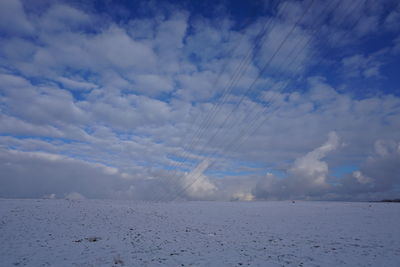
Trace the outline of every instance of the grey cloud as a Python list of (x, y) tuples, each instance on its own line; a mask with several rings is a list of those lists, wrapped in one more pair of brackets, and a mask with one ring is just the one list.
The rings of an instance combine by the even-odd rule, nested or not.
[(6, 197), (35, 198), (54, 193), (58, 196), (62, 196), (67, 193), (72, 192), (79, 192), (91, 198), (102, 197), (106, 196), (110, 187), (116, 182), (116, 175), (114, 174), (105, 167), (97, 167), (77, 160), (67, 159), (61, 156), (43, 153), (34, 153), (2, 150), (0, 155), (1, 159), (1, 196)]
[(375, 152), (362, 163), (359, 170), (343, 177), (342, 178), (339, 184), (332, 188), (330, 197), (333, 199), (346, 200), (372, 200), (374, 201), (384, 199), (397, 198), (399, 193), (400, 179), (399, 173), (400, 157), (399, 143), (392, 140), (377, 140), (375, 144)]
[(12, 35), (16, 34), (25, 35), (29, 35), (33, 34), (35, 29), (31, 23), (28, 19), (25, 13), (22, 5), (20, 1), (10, 0), (4, 0), (0, 2), (0, 30), (4, 32)]
[[(62, 197), (67, 195), (72, 192), (76, 192), (88, 198), (114, 198), (121, 196), (121, 192), (125, 192), (125, 198), (129, 188), (138, 188), (133, 195), (129, 195), (130, 198), (137, 199), (145, 199), (146, 193), (148, 199), (155, 199), (164, 190), (162, 186), (166, 179), (158, 181), (155, 188), (151, 179), (147, 178), (133, 178), (129, 175), (121, 172), (117, 169), (100, 164), (87, 162), (53, 154), (38, 152), (23, 152), (12, 150), (7, 150), (1, 149), (0, 153), (1, 161), (0, 167), (2, 175), (0, 179), (2, 186), (0, 190), (1, 197), (37, 198), (47, 195), (54, 194), (58, 197)], [(176, 186), (172, 184), (165, 184), (175, 188)]]
[(325, 144), (318, 148), (297, 159), (287, 171), (287, 177), (283, 178), (277, 178), (272, 174), (268, 174), (264, 177), (260, 178), (257, 184), (252, 191), (256, 198), (267, 199), (311, 199), (334, 200), (380, 200), (384, 198), (391, 198), (396, 197), (400, 183), (399, 168), (400, 164), (400, 155), (399, 144), (393, 141), (387, 142), (380, 140), (376, 141), (376, 154), (370, 157), (361, 165), (360, 170), (339, 178), (330, 177), (327, 163), (321, 160), (328, 152), (337, 147), (337, 137), (331, 134), (330, 138)]
[(23, 61), (27, 59), (32, 59), (33, 56), (37, 48), (36, 45), (31, 42), (18, 37), (14, 37), (7, 40), (3, 40), (1, 44), (0, 45), (1, 49), (0, 54), (4, 57), (14, 61), (19, 62)]
[(400, 144), (393, 141), (388, 141), (378, 140), (375, 145), (376, 155), (373, 156), (367, 159), (365, 163), (361, 166), (360, 171), (366, 177), (370, 177), (371, 181), (368, 181), (368, 183), (374, 183), (371, 191), (385, 191), (393, 189), (400, 184)]

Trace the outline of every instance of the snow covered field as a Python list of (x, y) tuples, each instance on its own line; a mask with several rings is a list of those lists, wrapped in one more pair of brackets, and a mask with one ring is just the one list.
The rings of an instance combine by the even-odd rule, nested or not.
[(11, 200), (1, 199), (0, 204), (0, 266), (188, 266), (383, 266), (400, 266), (400, 205), (396, 203), (280, 202), (202, 202), (152, 203), (117, 201), (84, 200), (80, 201), (58, 200)]

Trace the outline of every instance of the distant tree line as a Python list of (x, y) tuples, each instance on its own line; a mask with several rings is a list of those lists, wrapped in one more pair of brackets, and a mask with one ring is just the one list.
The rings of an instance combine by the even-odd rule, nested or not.
[(380, 202), (400, 202), (400, 199), (383, 199), (385, 200), (381, 200)]

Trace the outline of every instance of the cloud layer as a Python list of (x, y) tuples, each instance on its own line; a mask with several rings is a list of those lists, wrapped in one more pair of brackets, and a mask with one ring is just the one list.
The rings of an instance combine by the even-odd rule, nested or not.
[(229, 5), (215, 5), (215, 16), (209, 17), (201, 10), (170, 3), (158, 6), (153, 3), (138, 2), (149, 14), (134, 13), (133, 7), (112, 5), (102, 12), (89, 4), (50, 1), (42, 4), (26, 1), (4, 0), (0, 4), (0, 197), (63, 197), (76, 193), (88, 198), (126, 198), (152, 200), (193, 199), (221, 200), (286, 199), (291, 198), (364, 200), (396, 197), (399, 193), (399, 165), (400, 93), (393, 70), (400, 51), (396, 17), (400, 6), (393, 0), (380, 5), (369, 1), (333, 1), (329, 6), (319, 1), (289, 1), (261, 7), (265, 12), (252, 16), (250, 21), (234, 16)]

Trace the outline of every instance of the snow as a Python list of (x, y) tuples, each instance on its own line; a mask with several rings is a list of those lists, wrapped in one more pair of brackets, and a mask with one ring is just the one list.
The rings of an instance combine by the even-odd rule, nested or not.
[(400, 266), (400, 205), (395, 203), (301, 202), (184, 202), (154, 203), (104, 200), (20, 200), (0, 199), (0, 266), (264, 266)]

